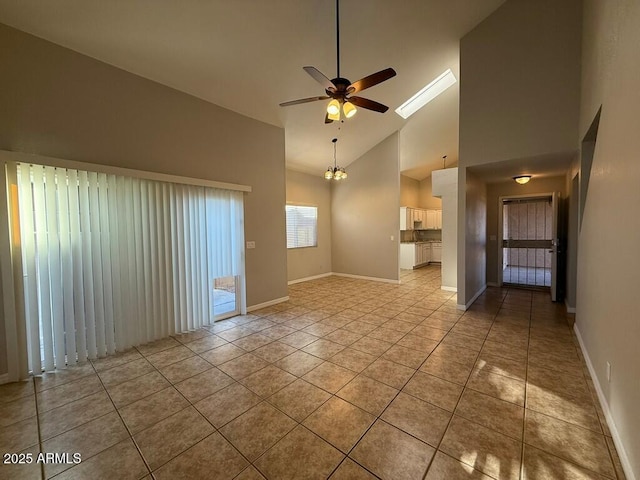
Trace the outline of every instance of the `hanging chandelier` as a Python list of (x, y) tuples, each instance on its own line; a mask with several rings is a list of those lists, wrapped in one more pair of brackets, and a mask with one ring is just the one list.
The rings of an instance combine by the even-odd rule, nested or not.
[(330, 165), (324, 175), (325, 179), (329, 180), (333, 179), (334, 180), (343, 180), (347, 178), (347, 174), (345, 169), (337, 166), (337, 144), (338, 138), (332, 139), (334, 150), (334, 165), (332, 168)]

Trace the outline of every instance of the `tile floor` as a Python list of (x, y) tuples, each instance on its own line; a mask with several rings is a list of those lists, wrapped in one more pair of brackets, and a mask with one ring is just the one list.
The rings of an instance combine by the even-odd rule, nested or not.
[(218, 323), (209, 328), (166, 339), (84, 365), (0, 387), (0, 451), (18, 453), (81, 453), (81, 462), (0, 466), (1, 479), (43, 478), (70, 479), (324, 479), (536, 479), (612, 479), (624, 477), (591, 382), (561, 306), (552, 304), (544, 294), (518, 290), (488, 289), (466, 313), (456, 310), (455, 297), (439, 289), (439, 268), (431, 267), (403, 272), (401, 286), (335, 277), (290, 286), (290, 301)]

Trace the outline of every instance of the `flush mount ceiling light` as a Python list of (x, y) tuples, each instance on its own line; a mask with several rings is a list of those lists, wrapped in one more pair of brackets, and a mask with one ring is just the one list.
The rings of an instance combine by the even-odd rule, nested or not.
[(531, 180), (531, 175), (521, 175), (513, 177), (513, 180), (517, 182), (519, 184), (523, 185), (527, 183)]
[(332, 168), (330, 165), (324, 175), (325, 179), (329, 180), (333, 179), (334, 180), (343, 180), (347, 178), (347, 174), (344, 168), (341, 168), (337, 166), (336, 146), (338, 138), (332, 139), (334, 147), (334, 165)]
[(449, 69), (443, 73), (410, 98), (395, 110), (397, 114), (406, 119), (425, 105), (434, 99), (457, 81), (454, 75), (450, 69)]

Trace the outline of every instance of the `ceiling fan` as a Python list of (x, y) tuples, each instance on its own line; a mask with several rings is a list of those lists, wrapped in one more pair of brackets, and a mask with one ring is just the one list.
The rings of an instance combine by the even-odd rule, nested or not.
[(355, 106), (382, 113), (388, 111), (388, 106), (382, 104), (366, 98), (351, 95), (362, 91), (385, 81), (395, 76), (396, 72), (390, 67), (365, 77), (353, 83), (344, 78), (340, 77), (340, 55), (339, 8), (339, 0), (336, 0), (336, 23), (337, 73), (336, 78), (331, 80), (316, 68), (312, 66), (306, 66), (302, 68), (313, 78), (324, 87), (326, 95), (306, 98), (280, 103), (282, 107), (317, 101), (331, 99), (327, 107), (327, 113), (325, 117), (325, 123), (330, 123), (341, 119), (341, 111), (346, 118), (350, 118), (358, 111)]

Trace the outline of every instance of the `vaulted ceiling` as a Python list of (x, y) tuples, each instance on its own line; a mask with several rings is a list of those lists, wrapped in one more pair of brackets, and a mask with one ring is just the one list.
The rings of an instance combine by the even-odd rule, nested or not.
[(324, 94), (322, 87), (302, 70), (305, 65), (313, 65), (332, 79), (336, 73), (335, 0), (81, 0), (0, 0), (0, 22), (255, 119), (284, 128), (287, 167), (320, 174), (332, 160), (332, 138), (338, 136), (338, 162), (346, 166), (395, 131), (401, 130), (401, 170), (416, 179), (423, 179), (433, 169), (442, 167), (442, 155), (448, 155), (447, 165), (456, 164), (458, 156), (458, 83), (406, 121), (393, 111), (409, 97), (449, 67), (459, 79), (459, 39), (501, 5), (505, 0), (341, 0), (341, 76), (353, 81), (387, 67), (394, 67), (397, 76), (360, 94), (389, 106), (389, 111), (383, 114), (360, 109), (357, 115), (341, 124), (323, 124), (326, 101), (281, 108), (279, 102)]

